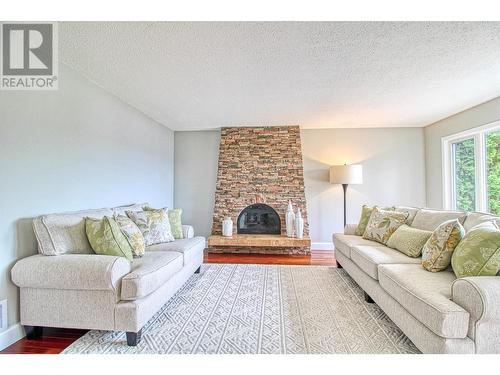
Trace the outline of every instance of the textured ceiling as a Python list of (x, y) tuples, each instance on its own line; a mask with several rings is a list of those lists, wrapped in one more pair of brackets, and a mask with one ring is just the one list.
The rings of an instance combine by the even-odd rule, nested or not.
[(226, 126), (299, 124), (302, 128), (423, 126), (500, 95), (500, 23), (325, 22), (221, 23), (217, 22), (187, 23), (158, 22), (96, 23), (66, 22), (59, 25), (60, 60), (95, 83), (164, 125), (175, 130), (211, 129)]

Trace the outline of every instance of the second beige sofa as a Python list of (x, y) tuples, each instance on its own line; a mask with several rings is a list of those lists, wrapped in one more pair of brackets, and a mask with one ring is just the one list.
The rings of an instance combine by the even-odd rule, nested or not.
[[(342, 234), (333, 234), (336, 260), (360, 286), (365, 292), (365, 299), (369, 302), (376, 302), (423, 353), (500, 353), (500, 277), (469, 277), (457, 279), (451, 269), (435, 273), (428, 272), (421, 265), (421, 258), (411, 258), (395, 250), (376, 242), (366, 240), (354, 234), (356, 225), (348, 225)], [(442, 222), (452, 219), (460, 219), (466, 231), (481, 222), (495, 219), (500, 225), (500, 218), (486, 214), (443, 211), (405, 207), (397, 207), (396, 209), (409, 211), (411, 219), (410, 226), (433, 231)]]

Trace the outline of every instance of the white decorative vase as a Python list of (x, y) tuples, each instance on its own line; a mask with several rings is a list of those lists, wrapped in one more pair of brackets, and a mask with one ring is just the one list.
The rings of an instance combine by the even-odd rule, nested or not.
[(287, 210), (285, 218), (286, 226), (286, 233), (287, 237), (293, 237), (295, 224), (295, 214), (294, 214), (292, 205), (291, 201), (289, 201)]
[(231, 218), (229, 217), (225, 217), (222, 223), (222, 235), (228, 237), (232, 237), (233, 229), (233, 222)]
[(295, 233), (297, 238), (301, 239), (303, 238), (304, 230), (304, 221), (302, 217), (300, 209), (298, 209), (297, 214), (295, 218), (295, 229), (296, 233)]

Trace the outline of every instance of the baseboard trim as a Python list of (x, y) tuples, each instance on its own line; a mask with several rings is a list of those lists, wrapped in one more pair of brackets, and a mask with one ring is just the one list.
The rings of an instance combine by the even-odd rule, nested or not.
[(328, 242), (313, 242), (311, 245), (311, 249), (314, 250), (332, 251), (334, 249), (333, 244), (334, 243)]
[(2, 350), (6, 348), (24, 337), (25, 337), (25, 332), (23, 328), (20, 323), (17, 323), (9, 328), (5, 331), (0, 333), (0, 350)]

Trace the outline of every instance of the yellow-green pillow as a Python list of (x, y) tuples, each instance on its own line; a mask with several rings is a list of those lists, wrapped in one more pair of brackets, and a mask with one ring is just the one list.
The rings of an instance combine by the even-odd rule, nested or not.
[(453, 270), (457, 278), (469, 276), (491, 276), (500, 275), (500, 230), (494, 222), (490, 222), (480, 224), (472, 228), (463, 238), (454, 251), (451, 262)]
[[(371, 207), (366, 205), (363, 205), (360, 219), (355, 231), (355, 235), (359, 236), (363, 236), (363, 235), (365, 231), (371, 215), (374, 208), (379, 206), (375, 206)], [(384, 207), (383, 210), (389, 211), (394, 210), (394, 207)]]
[(438, 272), (444, 270), (450, 265), (453, 252), (463, 237), (465, 232), (465, 230), (457, 219), (446, 221), (439, 225), (433, 232), (431, 236), (424, 246), (422, 252), (422, 265), (427, 271), (434, 272)]
[(167, 211), (170, 223), (172, 235), (173, 235), (175, 239), (182, 239), (183, 237), (182, 224), (181, 219), (182, 213), (182, 209), (178, 208), (176, 209), (168, 209), (168, 211)]
[(133, 257), (132, 253), (132, 249), (126, 238), (113, 218), (112, 218), (106, 216), (101, 219), (86, 218), (85, 223), (86, 233), (92, 248), (96, 254), (117, 256), (124, 257), (131, 261)]
[(432, 232), (411, 227), (405, 224), (399, 227), (390, 237), (386, 245), (401, 252), (410, 257), (419, 257), (422, 251), (423, 247), (432, 234)]

